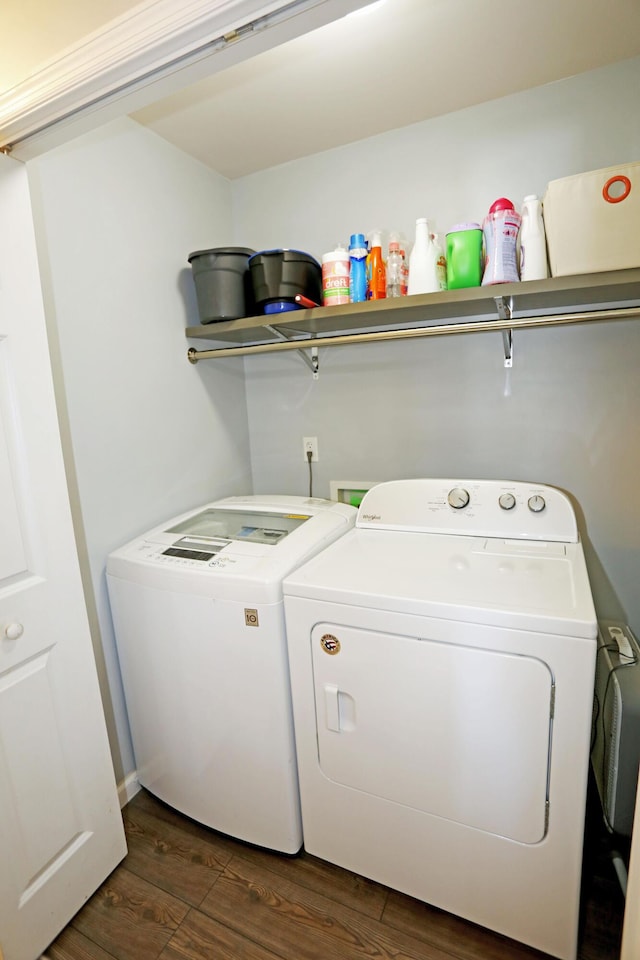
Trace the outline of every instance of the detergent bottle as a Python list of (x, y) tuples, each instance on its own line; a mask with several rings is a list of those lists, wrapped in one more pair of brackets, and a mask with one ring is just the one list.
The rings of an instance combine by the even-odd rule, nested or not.
[(549, 275), (546, 247), (546, 241), (541, 200), (535, 195), (529, 195), (524, 198), (522, 210), (522, 222), (520, 232), (520, 280), (546, 279)]
[(425, 218), (417, 218), (416, 223), (416, 231), (415, 242), (409, 260), (408, 295), (424, 293), (436, 292), (441, 289), (437, 266), (438, 254), (430, 230), (429, 221)]
[(521, 220), (511, 201), (504, 197), (495, 201), (491, 206), (483, 224), (485, 255), (485, 264), (482, 285), (487, 285), (518, 281), (517, 243)]
[(399, 239), (397, 234), (391, 234), (389, 240), (387, 262), (387, 298), (396, 298), (402, 296), (404, 259), (402, 253)]
[(374, 231), (371, 235), (370, 243), (369, 266), (368, 289), (368, 299), (374, 300), (386, 298), (386, 267), (383, 259), (382, 252), (381, 237), (379, 231)]
[(350, 270), (350, 302), (354, 303), (367, 301), (367, 244), (363, 233), (351, 234), (349, 248)]
[(467, 222), (454, 225), (446, 235), (447, 247), (447, 276), (449, 289), (457, 289), (482, 285), (482, 250), (483, 232), (480, 224), (473, 222)]
[(437, 233), (431, 236), (435, 247), (436, 261), (436, 269), (440, 290), (447, 290), (447, 275), (446, 256), (444, 246), (441, 235)]
[(349, 252), (342, 244), (338, 244), (334, 250), (322, 255), (322, 284), (323, 302), (324, 306), (348, 304), (350, 300), (350, 259)]

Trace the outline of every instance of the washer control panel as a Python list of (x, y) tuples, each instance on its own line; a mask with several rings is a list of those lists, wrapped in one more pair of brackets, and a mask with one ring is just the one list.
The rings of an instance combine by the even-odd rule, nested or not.
[(220, 540), (197, 541), (191, 538), (181, 538), (170, 544), (159, 543), (155, 540), (140, 540), (132, 550), (132, 555), (139, 561), (150, 561), (154, 564), (160, 564), (173, 567), (190, 568), (199, 570), (220, 566), (223, 558), (228, 562), (227, 554), (223, 551), (229, 548), (233, 549), (232, 541), (220, 539)]
[(356, 525), (361, 528), (386, 529), (522, 539), (577, 542), (578, 534), (575, 513), (567, 494), (547, 485), (515, 481), (464, 480), (458, 479), (417, 479), (381, 483), (369, 490), (361, 502)]

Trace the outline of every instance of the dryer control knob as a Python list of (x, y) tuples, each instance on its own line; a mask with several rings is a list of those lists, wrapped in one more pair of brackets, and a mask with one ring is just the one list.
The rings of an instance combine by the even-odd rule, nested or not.
[(470, 500), (469, 494), (465, 489), (457, 487), (452, 489), (449, 493), (447, 498), (449, 505), (455, 509), (462, 509), (467, 506)]
[(531, 511), (535, 513), (541, 512), (546, 508), (546, 503), (543, 497), (539, 495), (535, 495), (530, 497), (528, 501), (528, 506)]
[(508, 492), (500, 495), (498, 502), (500, 507), (504, 510), (510, 510), (514, 508), (516, 504), (516, 498), (512, 493)]

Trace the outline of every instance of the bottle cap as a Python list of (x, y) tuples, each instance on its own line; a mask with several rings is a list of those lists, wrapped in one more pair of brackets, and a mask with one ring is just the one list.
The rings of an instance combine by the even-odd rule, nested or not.
[(377, 247), (381, 247), (381, 235), (380, 231), (372, 231), (370, 234), (370, 248)]
[(464, 222), (455, 225), (451, 227), (447, 234), (451, 234), (459, 232), (474, 230), (481, 230), (481, 226), (476, 222)]
[(349, 260), (349, 253), (343, 244), (338, 244), (334, 250), (329, 251), (322, 256), (322, 264), (329, 263), (341, 260)]
[(539, 200), (539, 199), (538, 195), (532, 194), (534, 195), (528, 195), (524, 197), (524, 201), (525, 203), (531, 201)]
[(514, 210), (515, 208), (513, 204), (509, 199), (502, 197), (497, 200), (493, 203), (489, 209), (489, 215), (499, 211), (504, 210)]
[(396, 251), (400, 252), (400, 245), (398, 240), (390, 240), (388, 246), (389, 251), (391, 252)]
[(365, 235), (362, 233), (351, 234), (349, 248), (360, 248), (366, 246)]

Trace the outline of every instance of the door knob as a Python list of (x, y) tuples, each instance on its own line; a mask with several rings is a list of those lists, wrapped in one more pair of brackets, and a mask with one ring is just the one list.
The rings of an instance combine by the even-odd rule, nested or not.
[(21, 637), (24, 631), (23, 624), (16, 622), (8, 624), (4, 632), (6, 638), (10, 640), (16, 640)]

